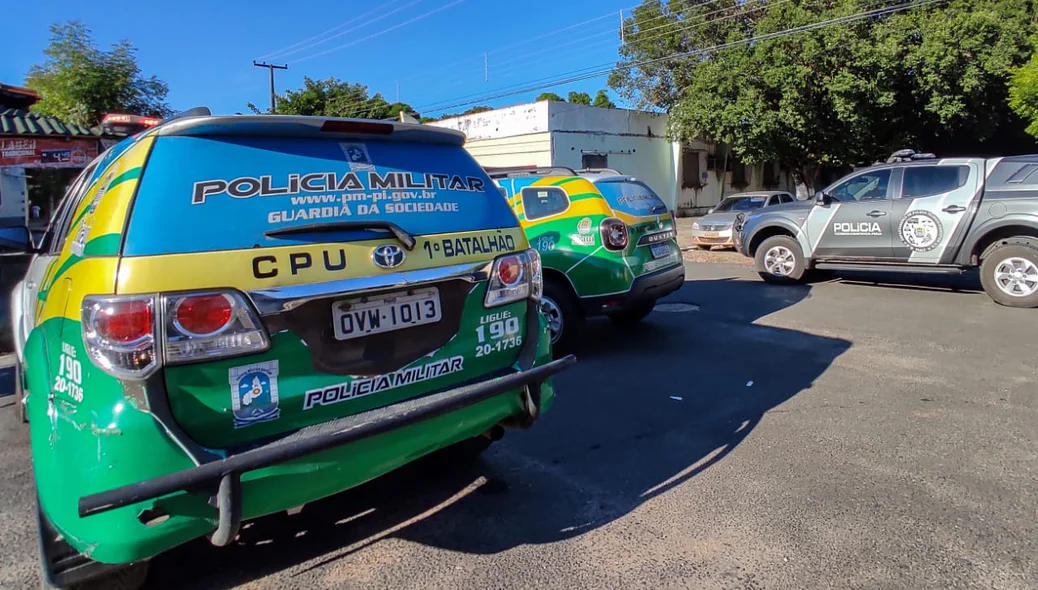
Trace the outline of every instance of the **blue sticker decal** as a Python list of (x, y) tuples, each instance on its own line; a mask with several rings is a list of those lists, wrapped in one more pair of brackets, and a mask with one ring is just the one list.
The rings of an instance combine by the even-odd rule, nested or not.
[(234, 428), (240, 428), (277, 419), (280, 415), (277, 378), (278, 374), (278, 360), (229, 369), (229, 377), (232, 400), (232, 410), (234, 421)]

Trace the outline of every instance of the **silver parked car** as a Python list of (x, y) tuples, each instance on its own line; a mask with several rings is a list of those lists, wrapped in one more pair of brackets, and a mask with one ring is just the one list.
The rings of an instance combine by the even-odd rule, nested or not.
[(783, 191), (755, 191), (736, 194), (726, 197), (703, 217), (693, 223), (692, 230), (693, 243), (698, 247), (709, 250), (714, 246), (719, 246), (731, 248), (735, 248), (732, 226), (738, 214), (782, 203), (789, 203), (797, 200), (791, 193)]

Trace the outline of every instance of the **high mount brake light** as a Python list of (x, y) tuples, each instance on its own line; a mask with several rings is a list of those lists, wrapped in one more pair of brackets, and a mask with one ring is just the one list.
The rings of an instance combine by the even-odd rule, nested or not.
[(600, 225), (600, 231), (603, 244), (606, 249), (614, 251), (621, 251), (625, 249), (629, 242), (629, 235), (627, 226), (623, 221), (617, 218), (605, 218)]
[(392, 124), (373, 122), (330, 120), (323, 121), (320, 132), (345, 133), (372, 134), (375, 135), (389, 135), (393, 133), (394, 129)]
[(269, 338), (258, 317), (241, 293), (234, 291), (209, 291), (161, 295), (153, 294), (126, 296), (89, 296), (84, 298), (82, 311), (84, 343), (91, 359), (99, 368), (120, 379), (145, 379), (163, 364), (172, 365), (207, 359), (232, 357), (267, 350), (270, 345)]
[(525, 299), (539, 300), (543, 292), (543, 279), (540, 256), (536, 250), (529, 249), (522, 252), (500, 256), (494, 262), (491, 273), (484, 304), (486, 308), (494, 307)]

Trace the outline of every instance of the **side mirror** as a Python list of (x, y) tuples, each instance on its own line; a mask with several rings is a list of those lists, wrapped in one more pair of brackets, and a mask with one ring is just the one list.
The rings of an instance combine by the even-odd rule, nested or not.
[(0, 253), (34, 253), (36, 249), (33, 243), (31, 233), (28, 227), (24, 226), (0, 227)]
[(830, 205), (832, 201), (831, 197), (828, 192), (822, 191), (818, 191), (815, 196), (815, 201), (816, 205), (826, 206)]

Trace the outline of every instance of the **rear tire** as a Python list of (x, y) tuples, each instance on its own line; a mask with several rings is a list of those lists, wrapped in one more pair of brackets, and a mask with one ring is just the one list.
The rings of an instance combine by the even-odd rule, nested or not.
[(1038, 248), (1024, 241), (1011, 241), (995, 248), (983, 260), (980, 271), (982, 285), (986, 293), (998, 304), (1009, 307), (1022, 308), (1038, 308)]
[(801, 247), (794, 238), (785, 235), (771, 236), (764, 240), (757, 249), (754, 257), (756, 270), (764, 281), (775, 284), (795, 284), (803, 281), (806, 271), (806, 264)]
[(557, 359), (575, 350), (584, 334), (586, 319), (575, 298), (567, 286), (561, 285), (557, 280), (549, 280), (545, 282), (541, 305), (541, 311), (547, 316), (552, 340), (553, 357)]
[(654, 308), (656, 301), (655, 300), (642, 304), (634, 308), (615, 313), (608, 315), (616, 326), (629, 327), (635, 325), (650, 314)]

